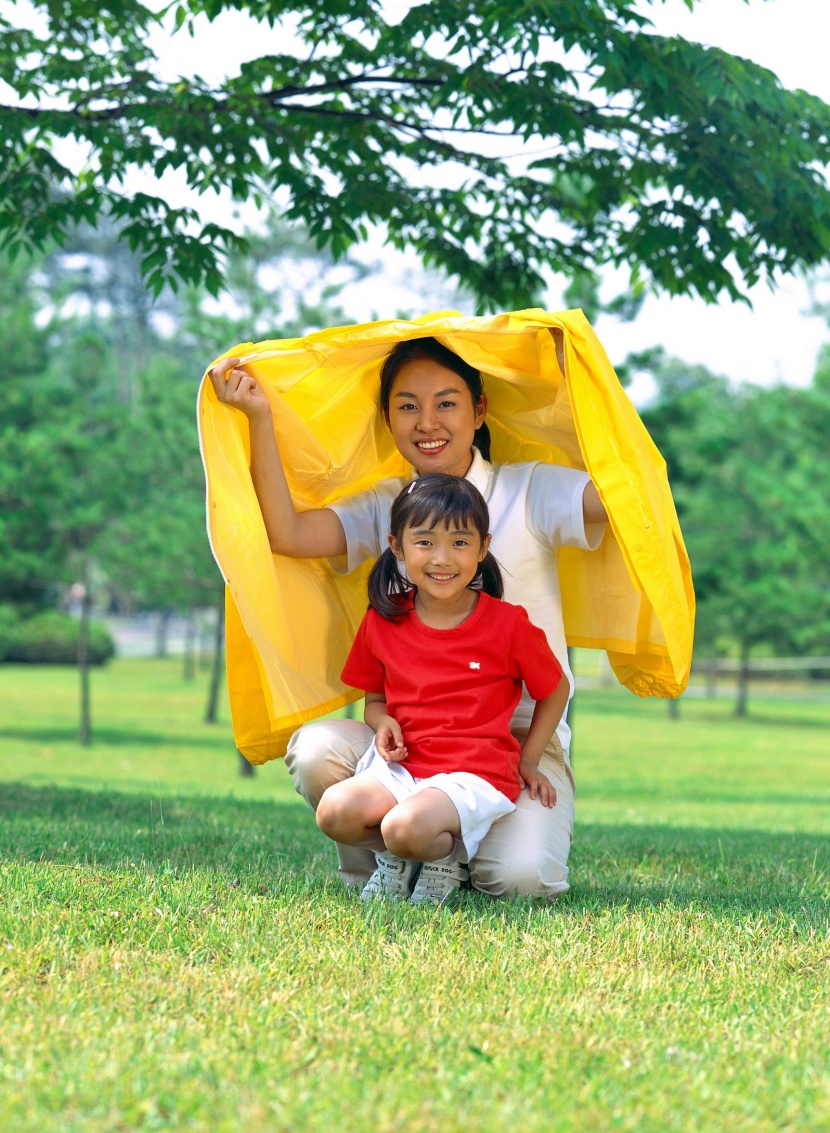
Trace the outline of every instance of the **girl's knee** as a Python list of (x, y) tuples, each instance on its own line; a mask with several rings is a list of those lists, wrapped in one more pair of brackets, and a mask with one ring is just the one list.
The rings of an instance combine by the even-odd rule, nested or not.
[(316, 812), (317, 825), (324, 834), (336, 841), (350, 843), (356, 830), (361, 832), (363, 828), (359, 811), (354, 802), (350, 800), (347, 793), (338, 788), (342, 785), (336, 784), (324, 793), (318, 805)]
[(342, 824), (343, 810), (334, 799), (330, 799), (325, 793), (319, 803), (315, 815), (317, 824), (320, 830), (329, 837), (337, 840), (337, 835)]
[(388, 849), (394, 854), (402, 858), (413, 860), (420, 860), (419, 855), (422, 848), (422, 838), (418, 822), (414, 816), (408, 814), (405, 808), (399, 806), (392, 809), (384, 818), (381, 824), (381, 834)]

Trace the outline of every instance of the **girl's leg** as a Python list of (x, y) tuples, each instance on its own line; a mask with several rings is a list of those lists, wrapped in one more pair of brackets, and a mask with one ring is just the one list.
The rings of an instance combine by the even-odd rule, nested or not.
[(365, 846), (381, 852), (386, 848), (379, 829), (382, 820), (396, 805), (396, 799), (386, 788), (370, 775), (361, 775), (335, 784), (326, 790), (317, 807), (316, 815), (319, 828), (329, 837), (341, 844)]
[(390, 851), (402, 858), (428, 862), (445, 858), (453, 851), (455, 838), (460, 834), (460, 822), (458, 812), (447, 794), (436, 788), (426, 788), (396, 805), (386, 815), (379, 825), (383, 840)]

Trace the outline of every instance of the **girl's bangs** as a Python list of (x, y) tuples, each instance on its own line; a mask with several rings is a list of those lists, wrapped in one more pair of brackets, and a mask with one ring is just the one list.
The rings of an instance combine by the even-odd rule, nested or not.
[(412, 513), (407, 517), (406, 526), (411, 527), (435, 527), (440, 521), (448, 529), (452, 527), (466, 527), (471, 524), (475, 529), (479, 530), (479, 524), (475, 522), (475, 516), (469, 502), (460, 500), (454, 502), (454, 506), (447, 506), (443, 500), (440, 505), (436, 506), (434, 501), (418, 500), (418, 506), (413, 507)]
[(475, 487), (462, 478), (439, 473), (430, 473), (419, 478), (402, 491), (392, 508), (391, 519), (392, 534), (400, 540), (405, 528), (435, 527), (440, 523), (448, 529), (453, 527), (474, 528), (484, 541), (489, 531), (489, 513), (485, 502)]

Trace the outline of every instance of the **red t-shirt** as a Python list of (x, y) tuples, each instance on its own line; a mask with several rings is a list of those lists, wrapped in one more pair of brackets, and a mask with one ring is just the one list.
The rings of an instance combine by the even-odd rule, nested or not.
[(513, 801), (521, 791), (517, 771), (521, 747), (510, 731), (510, 723), (524, 683), (533, 699), (540, 700), (552, 694), (562, 677), (562, 668), (550, 649), (543, 631), (531, 623), (524, 609), (481, 593), (475, 609), (463, 623), (451, 629), (435, 629), (422, 623), (415, 612), (411, 595), (405, 615), (398, 621), (385, 620), (371, 608), (364, 617), (340, 679), (361, 691), (385, 694), (388, 713), (400, 724), (409, 755), (403, 764), (414, 777), (421, 778), (444, 772), (465, 771), (482, 777)]

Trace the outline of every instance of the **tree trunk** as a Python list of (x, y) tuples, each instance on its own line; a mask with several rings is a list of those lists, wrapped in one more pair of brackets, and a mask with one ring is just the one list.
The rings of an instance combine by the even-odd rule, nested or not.
[(208, 627), (202, 622), (199, 628), (198, 662), (200, 671), (206, 672), (210, 669), (212, 652), (210, 644), (211, 635)]
[(159, 611), (159, 616), (156, 631), (156, 643), (155, 656), (158, 658), (163, 658), (167, 656), (167, 644), (169, 623), (171, 615), (171, 611), (168, 606)]
[(225, 589), (223, 584), (219, 593), (219, 599), (217, 605), (217, 618), (214, 639), (213, 662), (205, 720), (208, 723), (216, 723), (218, 719), (218, 703), (223, 667), (224, 650), (225, 602)]
[(188, 614), (185, 626), (185, 632), (183, 662), (183, 680), (186, 682), (194, 681), (195, 675), (196, 626), (194, 617), (192, 612)]
[(83, 583), (84, 591), (81, 603), (81, 614), (78, 639), (77, 659), (80, 681), (80, 707), (79, 742), (81, 746), (89, 746), (91, 742), (91, 721), (89, 655), (88, 645), (89, 639), (89, 626), (92, 603), (87, 570), (85, 564), (83, 574)]
[(750, 649), (748, 644), (742, 644), (741, 648), (740, 663), (740, 667), (738, 672), (737, 695), (735, 710), (736, 717), (745, 717), (747, 714), (747, 709), (749, 678), (749, 653)]

